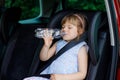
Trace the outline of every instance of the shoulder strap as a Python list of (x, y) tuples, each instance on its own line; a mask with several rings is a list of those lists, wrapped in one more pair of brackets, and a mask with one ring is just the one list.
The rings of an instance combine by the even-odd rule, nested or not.
[(55, 56), (52, 57), (52, 59), (48, 61), (46, 65), (41, 69), (40, 69), (39, 73), (46, 69), (50, 64), (60, 56), (66, 51), (73, 47), (77, 44), (81, 42), (86, 40), (87, 38), (87, 32), (86, 32), (81, 36), (80, 40), (76, 41), (72, 41), (67, 44), (60, 50), (58, 52)]

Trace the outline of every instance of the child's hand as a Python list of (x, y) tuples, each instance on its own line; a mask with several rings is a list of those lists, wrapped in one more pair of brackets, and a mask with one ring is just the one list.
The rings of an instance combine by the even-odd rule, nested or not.
[(55, 75), (53, 73), (50, 78), (50, 80), (56, 80), (55, 77)]
[(50, 78), (50, 80), (66, 80), (63, 74), (52, 74)]
[(48, 30), (47, 28), (44, 32), (44, 37), (43, 37), (45, 45), (48, 46), (50, 46), (51, 45), (53, 40), (52, 33), (53, 32), (48, 31)]

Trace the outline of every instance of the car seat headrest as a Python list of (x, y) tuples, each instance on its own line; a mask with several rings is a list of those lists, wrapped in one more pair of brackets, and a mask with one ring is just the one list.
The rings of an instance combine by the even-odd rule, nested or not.
[[(64, 17), (68, 14), (78, 13), (80, 11), (76, 10), (71, 10), (67, 9), (69, 10), (63, 10), (58, 12), (53, 16), (52, 17), (49, 23), (48, 22), (48, 27), (51, 28), (59, 28), (60, 30), (61, 26), (61, 21), (63, 18)], [(87, 18), (87, 17), (86, 16), (86, 18)], [(87, 19), (86, 20), (87, 22)], [(86, 25), (87, 25), (87, 24), (86, 23)]]
[(2, 41), (5, 43), (7, 43), (9, 39), (12, 34), (13, 30), (14, 32), (15, 27), (18, 22), (19, 18), (20, 20), (21, 12), (21, 8), (17, 7), (12, 7), (7, 9), (2, 13), (0, 23), (0, 34), (2, 38)]
[(95, 28), (98, 27), (99, 27), (102, 22), (102, 18), (101, 14), (103, 14), (99, 11), (91, 11), (81, 10), (77, 10), (73, 9), (75, 10), (71, 10), (67, 9), (69, 10), (63, 10), (58, 12), (53, 16), (52, 17), (50, 21), (51, 22), (49, 22), (47, 27), (52, 28), (59, 28), (60, 30), (61, 26), (61, 22), (62, 18), (68, 14), (75, 13), (80, 13), (86, 16), (87, 18), (87, 28), (86, 26), (87, 29), (85, 30), (88, 30), (88, 35), (89, 33), (88, 39), (88, 43), (90, 44), (88, 44), (90, 47), (90, 52), (89, 53), (91, 61), (93, 64), (97, 64), (98, 58), (99, 58), (98, 55), (99, 57), (98, 49), (95, 48), (96, 42), (95, 44), (93, 38), (94, 40), (97, 36), (93, 36), (93, 33), (95, 35), (96, 31), (94, 30), (99, 30)]

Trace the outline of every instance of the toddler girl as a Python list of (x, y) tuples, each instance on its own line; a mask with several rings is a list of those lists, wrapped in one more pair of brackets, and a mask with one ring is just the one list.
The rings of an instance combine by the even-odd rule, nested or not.
[[(88, 64), (88, 46), (86, 42), (84, 41), (81, 42), (65, 52), (55, 60), (52, 62), (50, 66), (49, 66), (39, 74), (51, 74), (51, 75), (50, 79), (46, 79), (41, 77), (30, 77), (23, 79), (26, 80), (84, 80), (86, 76), (87, 72)], [(75, 13), (76, 14), (70, 14), (64, 17), (61, 22), (62, 26), (62, 27), (61, 31), (65, 33), (62, 37), (62, 40), (57, 41), (56, 43), (51, 46), (53, 39), (52, 34), (49, 34), (47, 30), (47, 28), (45, 34), (43, 38), (44, 39), (44, 43), (43, 47), (40, 52), (40, 60), (45, 61), (46, 61), (52, 57), (53, 55), (57, 54), (58, 51), (71, 41), (74, 40), (76, 41), (80, 39), (82, 34), (85, 32), (86, 23), (86, 19), (84, 15)], [(48, 36), (48, 34), (50, 35), (52, 36)]]

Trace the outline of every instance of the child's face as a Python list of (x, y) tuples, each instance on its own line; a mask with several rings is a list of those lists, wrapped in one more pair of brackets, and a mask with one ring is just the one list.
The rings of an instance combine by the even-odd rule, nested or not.
[(65, 33), (65, 35), (63, 37), (64, 40), (69, 41), (73, 40), (74, 39), (78, 36), (78, 33), (77, 26), (74, 25), (67, 21), (68, 22), (64, 22), (66, 23), (62, 25), (62, 27), (61, 31)]

